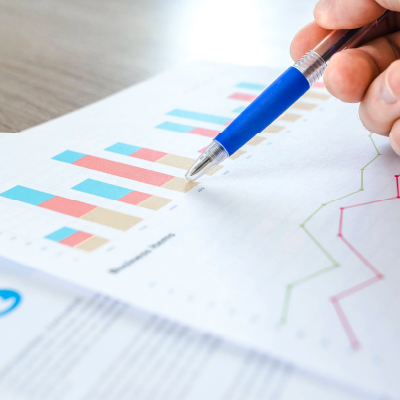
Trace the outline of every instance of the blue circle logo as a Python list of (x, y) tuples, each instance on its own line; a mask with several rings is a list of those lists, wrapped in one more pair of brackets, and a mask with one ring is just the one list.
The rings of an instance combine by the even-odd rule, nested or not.
[(14, 290), (4, 289), (0, 289), (0, 317), (1, 317), (9, 313), (17, 307), (21, 301), (21, 295), (15, 291)]

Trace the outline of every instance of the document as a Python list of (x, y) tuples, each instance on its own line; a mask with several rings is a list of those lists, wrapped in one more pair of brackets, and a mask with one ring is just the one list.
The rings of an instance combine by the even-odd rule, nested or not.
[(272, 69), (198, 63), (165, 74), (121, 92), (93, 105), (1, 141), (0, 176), (0, 255), (5, 265), (22, 265), (34, 268), (209, 334), (232, 341), (309, 371), (379, 395), (397, 398), (400, 391), (398, 379), (400, 344), (398, 340), (400, 327), (397, 293), (400, 282), (398, 277), (399, 187), (400, 161), (390, 148), (387, 138), (369, 134), (357, 119), (357, 105), (345, 105), (332, 98), (319, 83), (274, 123), (199, 182), (189, 184), (184, 179), (185, 171), (211, 139), (235, 118), (281, 71)]
[[(152, 399), (219, 400), (231, 399), (252, 400), (305, 400), (316, 398), (327, 400), (371, 400), (375, 399), (366, 394), (302, 372), (289, 365), (256, 352), (239, 348), (210, 335), (198, 333), (186, 327), (169, 322), (159, 317), (141, 312), (110, 298), (82, 289), (33, 271), (0, 267), (0, 390), (1, 398), (7, 400), (92, 400)], [(9, 301), (4, 300), (5, 286), (9, 294)], [(18, 302), (14, 309), (10, 308), (16, 297)]]

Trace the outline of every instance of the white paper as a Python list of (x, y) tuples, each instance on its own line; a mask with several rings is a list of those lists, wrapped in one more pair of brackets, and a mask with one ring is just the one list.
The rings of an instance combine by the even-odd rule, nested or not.
[[(204, 63), (165, 74), (84, 109), (2, 141), (0, 194), (18, 185), (142, 218), (142, 222), (125, 232), (22, 202), (0, 197), (1, 225), (0, 245), (2, 258), (39, 269), (205, 331), (222, 336), (309, 369), (380, 394), (396, 397), (400, 391), (398, 379), (400, 345), (397, 339), (400, 327), (396, 295), (399, 282), (395, 266), (398, 258), (396, 240), (398, 231), (396, 199), (343, 210), (343, 238), (338, 237), (341, 208), (397, 196), (396, 179), (400, 165), (386, 138), (368, 134), (358, 121), (356, 105), (345, 105), (333, 99), (321, 100), (306, 98), (302, 102), (318, 105), (313, 111), (288, 110), (302, 117), (295, 122), (276, 121), (282, 132), (261, 134), (266, 140), (256, 146), (245, 145), (242, 157), (225, 162), (222, 170), (186, 193), (124, 179), (51, 159), (66, 149), (183, 178), (185, 170), (104, 150), (118, 142), (195, 159), (211, 139), (197, 134), (170, 132), (154, 128), (165, 121), (206, 129), (221, 130), (224, 126), (167, 115), (171, 110), (182, 109), (232, 118), (238, 115), (232, 111), (249, 103), (228, 98), (232, 93), (259, 94), (257, 90), (238, 88), (237, 83), (246, 82), (268, 85), (280, 72), (263, 68), (237, 67)], [(170, 199), (170, 203), (157, 211), (83, 193), (70, 189), (86, 179), (92, 179)], [(61, 227), (71, 227), (111, 241), (89, 254), (43, 238)], [(294, 284), (287, 315), (283, 312), (289, 284)], [(300, 285), (302, 279), (313, 274), (317, 276)], [(341, 299), (335, 310), (331, 297)], [(358, 291), (344, 298), (347, 290)], [(312, 92), (325, 93), (321, 88)]]
[(5, 286), (21, 296), (21, 301), (15, 309), (0, 317), (0, 391), (2, 400), (33, 400), (136, 399), (155, 399), (222, 400), (227, 398), (248, 400), (263, 399), (285, 400), (319, 398), (330, 400), (351, 400), (372, 399), (365, 395), (300, 372), (287, 365), (257, 353), (231, 346), (209, 335), (203, 335), (157, 317), (139, 312), (110, 298), (79, 289), (37, 273), (27, 273), (22, 269), (13, 270), (1, 267), (0, 272), (0, 296)]

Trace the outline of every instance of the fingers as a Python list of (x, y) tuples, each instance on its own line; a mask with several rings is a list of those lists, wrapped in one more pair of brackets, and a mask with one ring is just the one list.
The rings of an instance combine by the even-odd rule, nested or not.
[(303, 28), (297, 33), (292, 42), (290, 49), (290, 53), (294, 61), (296, 61), (306, 54), (306, 53), (312, 49), (327, 35), (329, 31), (320, 27), (315, 21), (310, 23)]
[(378, 38), (357, 49), (349, 49), (335, 55), (332, 59), (324, 74), (324, 79), (327, 89), (336, 97), (345, 102), (360, 102), (363, 98), (369, 86), (391, 63), (400, 58), (400, 32)]
[(369, 131), (385, 135), (390, 135), (390, 140), (395, 151), (400, 155), (400, 63), (399, 59), (390, 65), (383, 73), (378, 76), (370, 86), (363, 100), (360, 105), (359, 113), (362, 123)]
[(363, 98), (370, 84), (379, 74), (379, 70), (371, 57), (364, 51), (360, 49), (347, 50), (334, 56), (327, 68), (324, 75), (324, 80), (326, 87), (331, 94), (343, 101), (351, 103), (360, 102)]
[[(317, 4), (314, 11), (314, 17), (319, 25), (327, 29), (344, 29), (360, 27), (375, 20), (386, 11), (386, 7), (396, 11), (400, 11), (400, 2), (397, 0), (327, 0), (320, 0)], [(383, 5), (382, 3), (387, 3), (387, 5)]]

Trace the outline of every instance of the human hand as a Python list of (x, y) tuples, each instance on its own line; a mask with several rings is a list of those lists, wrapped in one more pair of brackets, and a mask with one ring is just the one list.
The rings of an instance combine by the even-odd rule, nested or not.
[(296, 61), (313, 48), (326, 36), (327, 30), (338, 29), (348, 29), (361, 27), (375, 20), (388, 9), (396, 12), (386, 18), (370, 35), (367, 41), (356, 49), (348, 49), (334, 55), (324, 74), (324, 79), (326, 87), (331, 94), (345, 102), (360, 102), (359, 115), (363, 124), (369, 131), (389, 136), (392, 147), (399, 156), (400, 154), (400, 0), (321, 0), (316, 6), (314, 12), (315, 21), (300, 30), (293, 40), (291, 47), (292, 58)]

